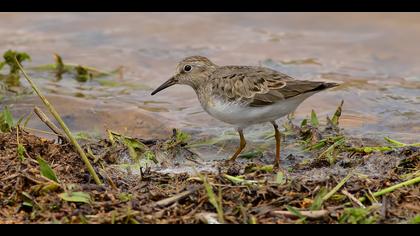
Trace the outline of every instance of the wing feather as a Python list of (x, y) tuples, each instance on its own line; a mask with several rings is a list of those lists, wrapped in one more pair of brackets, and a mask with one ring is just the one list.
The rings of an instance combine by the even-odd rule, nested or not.
[(313, 81), (296, 80), (286, 74), (263, 67), (241, 66), (224, 66), (218, 68), (210, 77), (212, 93), (230, 101), (238, 101), (246, 103), (250, 106), (266, 106), (304, 93), (326, 89), (327, 88), (336, 86), (338, 84)]

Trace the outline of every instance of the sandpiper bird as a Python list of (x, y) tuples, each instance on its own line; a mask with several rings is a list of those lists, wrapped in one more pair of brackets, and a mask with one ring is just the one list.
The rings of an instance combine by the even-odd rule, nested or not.
[(185, 84), (190, 86), (194, 89), (203, 108), (206, 112), (217, 119), (235, 126), (240, 136), (240, 146), (228, 161), (234, 161), (245, 147), (246, 143), (243, 133), (243, 129), (251, 125), (266, 122), (271, 122), (275, 130), (276, 148), (276, 154), (274, 166), (278, 168), (280, 161), (280, 147), (281, 137), (276, 120), (292, 112), (308, 97), (322, 90), (336, 86), (339, 84), (323, 82), (296, 80), (289, 76), (280, 72), (268, 68), (257, 66), (220, 66), (215, 64), (205, 57), (201, 56), (192, 56), (184, 59), (177, 65), (176, 74), (151, 93), (153, 95), (162, 90), (176, 84)]

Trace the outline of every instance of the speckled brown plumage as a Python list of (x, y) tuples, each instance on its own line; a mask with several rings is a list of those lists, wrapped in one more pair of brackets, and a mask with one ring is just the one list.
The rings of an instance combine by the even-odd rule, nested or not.
[(250, 106), (261, 106), (270, 105), (278, 101), (287, 99), (298, 95), (317, 90), (321, 90), (335, 86), (338, 84), (313, 81), (296, 80), (285, 74), (264, 67), (248, 66), (221, 66), (216, 69), (209, 77), (208, 83), (211, 83), (212, 94), (217, 95), (230, 101), (234, 100), (243, 102)]

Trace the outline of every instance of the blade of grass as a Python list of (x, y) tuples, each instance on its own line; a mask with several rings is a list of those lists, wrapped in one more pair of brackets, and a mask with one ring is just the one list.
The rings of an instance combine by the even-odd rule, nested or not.
[(343, 137), (339, 139), (329, 147), (322, 153), (317, 157), (320, 158), (321, 158), (329, 152), (333, 151), (335, 147), (341, 145), (344, 141), (344, 137)]
[(96, 183), (96, 184), (101, 185), (102, 183), (99, 178), (88, 159), (84, 151), (74, 137), (71, 132), (58, 113), (55, 109), (49, 102), (44, 95), (43, 95), (35, 84), (26, 73), (21, 65), (17, 59), (15, 57), (15, 60), (27, 81), (29, 82), (31, 86), (43, 102), (44, 104), (55, 118), (58, 122), (68, 138), (70, 139), (70, 141), (77, 151), (85, 164), (89, 172)]
[(326, 201), (327, 200), (341, 188), (351, 177), (353, 173), (352, 170), (348, 175), (341, 180), (335, 187), (322, 198), (322, 201)]
[(408, 145), (404, 143), (402, 143), (400, 142), (392, 139), (388, 137), (384, 137), (385, 140), (389, 143), (394, 145), (398, 147), (403, 147)]
[[(414, 178), (389, 187), (376, 192), (372, 194), (372, 196), (377, 197), (391, 192), (402, 187), (413, 185), (420, 182), (420, 176)], [(366, 197), (361, 197), (363, 198), (359, 198), (359, 201), (362, 202), (366, 200)]]
[(305, 220), (306, 219), (301, 213), (301, 212), (293, 207), (286, 205), (286, 209), (294, 215), (301, 219), (301, 220)]
[(320, 210), (322, 207), (323, 202), (322, 198), (327, 194), (327, 189), (325, 187), (321, 187), (321, 188), (315, 197), (312, 204), (311, 203), (310, 210), (314, 211), (315, 210)]
[(390, 143), (395, 145), (397, 147), (404, 147), (409, 146), (420, 147), (420, 143), (416, 143), (408, 144), (397, 141), (392, 139), (388, 137), (384, 137), (385, 140)]
[(25, 159), (26, 150), (24, 146), (20, 143), (19, 138), (19, 128), (17, 128), (16, 131), (16, 135), (17, 149), (18, 159), (19, 157), (20, 161), (24, 161), (26, 158)]
[(216, 197), (215, 193), (213, 191), (212, 187), (208, 181), (207, 178), (200, 175), (201, 180), (202, 180), (208, 197), (209, 201), (216, 209), (219, 220), (221, 223), (225, 223), (224, 222), (223, 210), (221, 202), (217, 201), (221, 199), (221, 196), (219, 192), (219, 197)]
[(237, 176), (233, 176), (225, 174), (224, 173), (224, 177), (232, 182), (232, 183), (237, 184), (253, 184), (258, 183), (258, 181), (252, 180), (248, 180), (244, 179), (241, 177)]

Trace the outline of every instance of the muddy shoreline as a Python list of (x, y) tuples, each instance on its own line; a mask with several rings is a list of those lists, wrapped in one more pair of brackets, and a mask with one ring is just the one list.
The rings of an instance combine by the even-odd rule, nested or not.
[[(90, 160), (105, 185), (99, 186), (94, 183), (78, 155), (66, 141), (50, 140), (35, 136), (24, 130), (15, 128), (9, 133), (0, 133), (0, 179), (2, 184), (0, 191), (0, 223), (405, 223), (418, 222), (420, 192), (417, 184), (401, 188), (374, 198), (376, 192), (418, 175), (420, 152), (420, 147), (401, 147), (389, 151), (367, 153), (338, 151), (335, 162), (331, 163), (326, 159), (317, 158), (325, 149), (312, 151), (311, 158), (305, 159), (297, 155), (290, 155), (284, 158), (289, 162), (289, 167), (274, 171), (271, 166), (272, 156), (260, 156), (249, 159), (243, 157), (234, 165), (227, 166), (223, 161), (211, 161), (216, 171), (199, 171), (191, 173), (166, 173), (161, 171), (171, 167), (185, 165), (188, 158), (194, 169), (199, 169), (201, 161), (185, 147), (186, 143), (176, 132), (165, 139), (153, 140), (130, 138), (131, 142), (138, 141), (146, 146), (141, 150), (135, 148), (141, 165), (126, 162), (131, 150), (124, 135), (114, 134), (113, 138), (85, 141), (83, 147), (90, 155)], [(42, 175), (37, 157), (42, 157), (56, 175), (58, 183)], [(321, 200), (346, 177), (350, 178), (327, 199)], [(142, 161), (145, 151), (150, 150), (155, 159), (147, 163)], [(26, 149), (23, 155), (19, 154), (18, 143)], [(290, 136), (296, 143), (304, 136)], [(326, 131), (316, 128), (324, 137)], [(179, 158), (179, 152), (184, 152), (183, 158)], [(79, 193), (85, 194), (78, 198)]]

